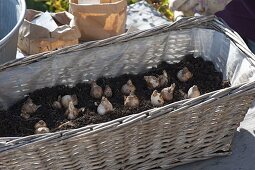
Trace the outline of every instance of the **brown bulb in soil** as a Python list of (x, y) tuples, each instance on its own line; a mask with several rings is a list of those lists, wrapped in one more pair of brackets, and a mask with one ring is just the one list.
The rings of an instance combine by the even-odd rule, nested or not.
[(52, 105), (53, 108), (56, 109), (61, 109), (62, 108), (61, 101), (61, 96), (58, 96), (58, 97), (57, 101), (54, 101)]
[(124, 96), (124, 106), (130, 108), (135, 108), (139, 107), (140, 102), (139, 101), (138, 97), (133, 93), (132, 93), (128, 96)]
[(98, 106), (97, 109), (97, 113), (101, 115), (103, 115), (112, 111), (113, 111), (113, 107), (109, 100), (105, 97), (103, 96), (101, 100), (101, 102)]
[(158, 77), (159, 81), (159, 86), (162, 87), (166, 86), (168, 83), (168, 76), (166, 71), (164, 70), (163, 69), (163, 74)]
[(151, 96), (151, 104), (154, 106), (163, 106), (164, 102), (164, 100), (161, 94), (157, 92), (159, 91), (155, 90), (154, 90)]
[(176, 86), (174, 82), (170, 87), (167, 87), (161, 90), (161, 94), (164, 100), (165, 101), (169, 101), (173, 99), (173, 92), (174, 94), (175, 86)]
[(104, 96), (108, 98), (112, 97), (112, 90), (109, 85), (106, 85), (104, 91)]
[(131, 80), (128, 80), (127, 83), (122, 86), (121, 91), (124, 95), (128, 95), (132, 92), (135, 92), (136, 88), (133, 84)]
[(75, 108), (75, 107), (72, 101), (71, 102), (70, 100), (69, 105), (65, 113), (65, 114), (69, 120), (72, 120), (78, 117), (79, 114), (85, 110), (85, 108), (81, 108), (79, 109)]
[(103, 91), (102, 87), (101, 87), (98, 85), (97, 85), (96, 81), (92, 81), (91, 86), (90, 94), (91, 96), (92, 97), (96, 99), (101, 99), (101, 98), (103, 95)]
[(193, 74), (189, 71), (187, 67), (185, 67), (177, 73), (177, 78), (182, 82), (186, 82), (193, 77)]
[(26, 119), (28, 119), (31, 115), (32, 114), (40, 107), (40, 105), (38, 106), (35, 104), (33, 102), (31, 98), (28, 98), (27, 101), (26, 100), (21, 108), (21, 117), (22, 117)]
[(77, 105), (78, 103), (78, 99), (76, 95), (66, 95), (62, 97), (61, 100), (62, 105), (64, 108), (68, 108), (69, 106), (70, 101), (71, 103), (72, 101), (73, 105)]
[(197, 86), (198, 85), (193, 85), (188, 91), (188, 98), (194, 98), (200, 96), (200, 92)]
[(158, 87), (159, 87), (159, 79), (157, 77), (153, 76), (144, 76), (144, 78), (147, 84), (147, 87), (150, 89), (154, 89)]
[(46, 123), (42, 120), (40, 120), (40, 121), (36, 123), (34, 127), (35, 129), (35, 134), (38, 134), (49, 133), (49, 128), (48, 128)]

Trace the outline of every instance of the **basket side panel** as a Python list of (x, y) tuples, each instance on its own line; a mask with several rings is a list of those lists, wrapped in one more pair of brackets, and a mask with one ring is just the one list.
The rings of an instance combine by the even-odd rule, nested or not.
[[(76, 49), (66, 53), (64, 52), (50, 55), (48, 58), (26, 65), (22, 65), (10, 68), (0, 72), (0, 81), (2, 82), (0, 85), (0, 108), (7, 108), (25, 95), (38, 89), (46, 87), (51, 87), (57, 85), (64, 85), (73, 86), (80, 82), (85, 82), (97, 79), (99, 77), (114, 77), (126, 73), (135, 74), (146, 71), (146, 70), (158, 65), (162, 61), (166, 60), (176, 62), (180, 61), (184, 55), (192, 52), (193, 48), (191, 41), (191, 30), (177, 31), (163, 33), (148, 37), (130, 40), (131, 41), (117, 43), (95, 48), (85, 49)], [(114, 67), (111, 66), (114, 62)]]

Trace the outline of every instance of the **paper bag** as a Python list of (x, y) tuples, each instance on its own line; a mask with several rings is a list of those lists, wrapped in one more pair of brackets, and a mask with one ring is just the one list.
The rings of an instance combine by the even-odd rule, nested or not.
[[(19, 32), (18, 44), (18, 48), (24, 53), (29, 55), (54, 50), (68, 46), (74, 45), (79, 43), (79, 39), (81, 35), (78, 28), (74, 23), (73, 15), (67, 12), (55, 13), (50, 15), (54, 23), (53, 24), (48, 20), (42, 23), (34, 21), (39, 17), (45, 14), (45, 13), (38, 11), (28, 9), (26, 12), (25, 18)], [(55, 23), (56, 27), (53, 27)]]
[(81, 40), (86, 41), (94, 40), (98, 40), (107, 38), (121, 34), (125, 32), (125, 26), (127, 15), (126, 8), (127, 10), (127, 4), (126, 0), (101, 0), (99, 4), (92, 4), (86, 5), (78, 4), (78, 0), (69, 0), (70, 3), (69, 8), (69, 12), (73, 14), (76, 25), (78, 26), (81, 33)]

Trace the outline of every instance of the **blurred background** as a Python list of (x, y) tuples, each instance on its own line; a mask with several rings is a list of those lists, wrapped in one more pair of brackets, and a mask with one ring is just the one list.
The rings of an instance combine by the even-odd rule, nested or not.
[[(68, 11), (68, 0), (26, 0), (27, 6), (27, 8), (32, 9), (43, 11), (49, 11), (53, 12)], [(169, 7), (168, 0), (146, 0), (147, 2), (151, 4), (159, 11), (164, 15), (170, 20), (174, 19), (173, 18), (173, 14), (170, 10)], [(137, 2), (140, 0), (127, 0), (128, 4), (132, 4)]]

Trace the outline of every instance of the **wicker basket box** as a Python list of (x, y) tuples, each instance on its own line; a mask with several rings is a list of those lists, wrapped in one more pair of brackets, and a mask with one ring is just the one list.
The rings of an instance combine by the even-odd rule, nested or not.
[(164, 169), (190, 162), (209, 158), (215, 156), (221, 156), (230, 154), (233, 135), (255, 96), (255, 85), (253, 75), (255, 68), (254, 56), (248, 49), (241, 38), (233, 31), (212, 16), (210, 17), (186, 18), (172, 24), (158, 27), (153, 29), (114, 37), (104, 40), (87, 43), (67, 48), (46, 54), (41, 54), (10, 62), (0, 67), (0, 104), (2, 109), (7, 108), (26, 94), (40, 88), (62, 84), (73, 86), (79, 82), (85, 82), (103, 76), (117, 76), (124, 73), (139, 73), (156, 65), (163, 60), (171, 63), (180, 61), (184, 55), (192, 53), (196, 56), (200, 55), (206, 59), (213, 61), (217, 69), (222, 71), (224, 78), (231, 81), (232, 87), (205, 94), (197, 98), (180, 101), (165, 106), (104, 123), (86, 126), (78, 129), (62, 131), (54, 133), (13, 138), (8, 137), (0, 138), (0, 169), (135, 169)]

